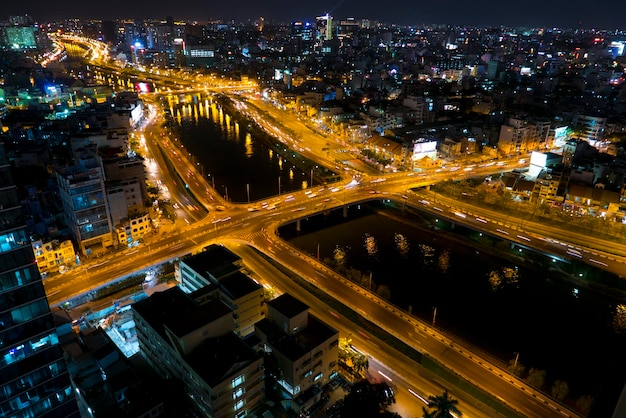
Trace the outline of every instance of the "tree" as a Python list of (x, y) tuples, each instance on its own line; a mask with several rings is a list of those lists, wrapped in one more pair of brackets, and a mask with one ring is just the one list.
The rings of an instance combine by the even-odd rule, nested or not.
[(569, 393), (569, 390), (567, 382), (558, 380), (554, 382), (554, 383), (551, 390), (552, 396), (556, 399), (560, 401), (562, 401), (566, 398)]
[(545, 384), (546, 375), (546, 371), (533, 368), (529, 369), (529, 374), (527, 378), (527, 382), (532, 386), (536, 387), (538, 389), (542, 389)]
[(386, 300), (390, 300), (391, 295), (391, 291), (388, 286), (384, 285), (380, 285), (377, 289), (376, 292), (380, 297)]
[(422, 407), (422, 418), (436, 418), (436, 411), (429, 411), (424, 407)]
[(616, 307), (613, 319), (613, 327), (615, 332), (619, 334), (626, 334), (626, 305), (622, 304), (618, 304)]
[(444, 250), (440, 255), (438, 261), (438, 266), (439, 268), (444, 274), (448, 272), (450, 265), (450, 258), (448, 250)]
[(441, 396), (429, 396), (428, 401), (428, 408), (429, 408), (434, 410), (432, 415), (423, 415), (426, 416), (430, 416), (438, 418), (451, 418), (453, 417), (452, 413), (459, 417), (463, 415), (462, 414), (457, 407), (458, 400), (454, 399), (450, 397), (446, 389)]
[(390, 387), (385, 383), (371, 383), (365, 379), (355, 382), (352, 386), (349, 392), (344, 399), (341, 416), (351, 416), (363, 418), (378, 417), (388, 417), (401, 418), (397, 414), (387, 411), (388, 407), (395, 402), (395, 396), (389, 396), (387, 390)]
[(520, 362), (515, 360), (516, 359), (511, 359), (509, 362), (508, 367), (508, 371), (514, 375), (521, 378), (525, 371), (525, 366), (521, 363)]
[(583, 414), (586, 417), (589, 413), (594, 400), (592, 396), (584, 395), (579, 398), (576, 402), (576, 406), (577, 410)]

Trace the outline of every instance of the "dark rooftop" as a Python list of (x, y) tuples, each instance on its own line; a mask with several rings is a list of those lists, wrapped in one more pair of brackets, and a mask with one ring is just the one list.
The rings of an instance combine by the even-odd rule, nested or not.
[(292, 335), (287, 334), (280, 329), (280, 327), (273, 323), (268, 319), (263, 319), (255, 324), (267, 337), (269, 343), (273, 349), (281, 353), (291, 361), (296, 361), (304, 355), (311, 352), (311, 350), (330, 338), (338, 332), (317, 318), (309, 314), (307, 327), (296, 334)]
[(180, 337), (233, 311), (221, 301), (216, 300), (200, 305), (193, 300), (178, 287), (174, 287), (162, 292), (157, 292), (148, 298), (134, 304), (133, 309), (158, 332), (165, 339), (164, 325), (176, 335)]
[(219, 280), (219, 283), (222, 291), (227, 294), (230, 298), (237, 299), (251, 293), (256, 291), (262, 287), (261, 285), (257, 283), (244, 273), (238, 271)]
[(198, 273), (204, 275), (208, 273), (218, 279), (240, 269), (234, 264), (242, 259), (226, 248), (220, 245), (213, 244), (207, 247), (201, 252), (183, 259), (184, 263)]
[(305, 311), (309, 309), (309, 306), (287, 293), (286, 293), (268, 302), (267, 301), (267, 305), (289, 318), (292, 318)]
[(213, 387), (221, 382), (227, 377), (236, 373), (254, 361), (260, 358), (260, 354), (253, 350), (237, 336), (233, 332), (216, 338), (211, 338), (204, 341), (189, 354), (185, 359), (188, 364), (200, 375), (209, 386)]

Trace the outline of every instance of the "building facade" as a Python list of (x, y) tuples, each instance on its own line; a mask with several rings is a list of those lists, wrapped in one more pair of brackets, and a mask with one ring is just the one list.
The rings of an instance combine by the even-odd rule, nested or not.
[(113, 234), (110, 213), (106, 198), (104, 178), (99, 158), (92, 158), (83, 160), (79, 164), (56, 171), (58, 185), (67, 224), (82, 254), (87, 255), (102, 252), (108, 247), (113, 246)]
[(284, 294), (268, 302), (268, 311), (267, 318), (257, 322), (255, 329), (255, 335), (260, 339), (262, 348), (267, 353), (271, 353), (275, 358), (281, 373), (278, 383), (292, 402), (292, 408), (297, 412), (301, 412), (307, 409), (320, 399), (322, 387), (329, 382), (337, 374), (338, 350), (338, 331), (325, 324), (308, 312), (309, 307), (289, 294)]
[(58, 336), (27, 232), (16, 191), (9, 172), (9, 165), (4, 150), (0, 146), (0, 211), (3, 221), (0, 225), (0, 340), (0, 417), (79, 417), (78, 411)]
[(263, 357), (242, 341), (233, 331), (233, 313), (223, 302), (216, 300), (200, 305), (176, 286), (168, 290), (154, 294), (150, 297), (133, 305), (133, 310), (141, 355), (163, 378), (180, 380), (200, 414), (211, 418), (242, 417), (247, 415), (264, 399), (263, 380)]

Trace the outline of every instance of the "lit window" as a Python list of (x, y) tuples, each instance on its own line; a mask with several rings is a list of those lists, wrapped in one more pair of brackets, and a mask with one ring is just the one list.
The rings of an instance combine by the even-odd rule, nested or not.
[(245, 376), (241, 375), (232, 380), (232, 387), (234, 388), (240, 385), (244, 382), (244, 377)]
[(323, 374), (324, 373), (320, 373), (318, 374), (314, 377), (314, 381), (317, 381), (322, 378)]
[(243, 388), (239, 387), (241, 388), (237, 388), (233, 393), (233, 399), (236, 399), (240, 397), (244, 394), (244, 392)]
[(235, 403), (234, 408), (235, 411), (237, 411), (244, 407), (244, 402), (243, 400), (239, 400), (239, 401)]

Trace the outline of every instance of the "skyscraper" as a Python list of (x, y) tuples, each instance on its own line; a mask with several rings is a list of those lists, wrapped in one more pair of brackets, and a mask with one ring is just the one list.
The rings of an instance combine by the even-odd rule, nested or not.
[(15, 185), (12, 180), (4, 148), (0, 145), (0, 417), (79, 417), (76, 403), (52, 316), (27, 232)]

